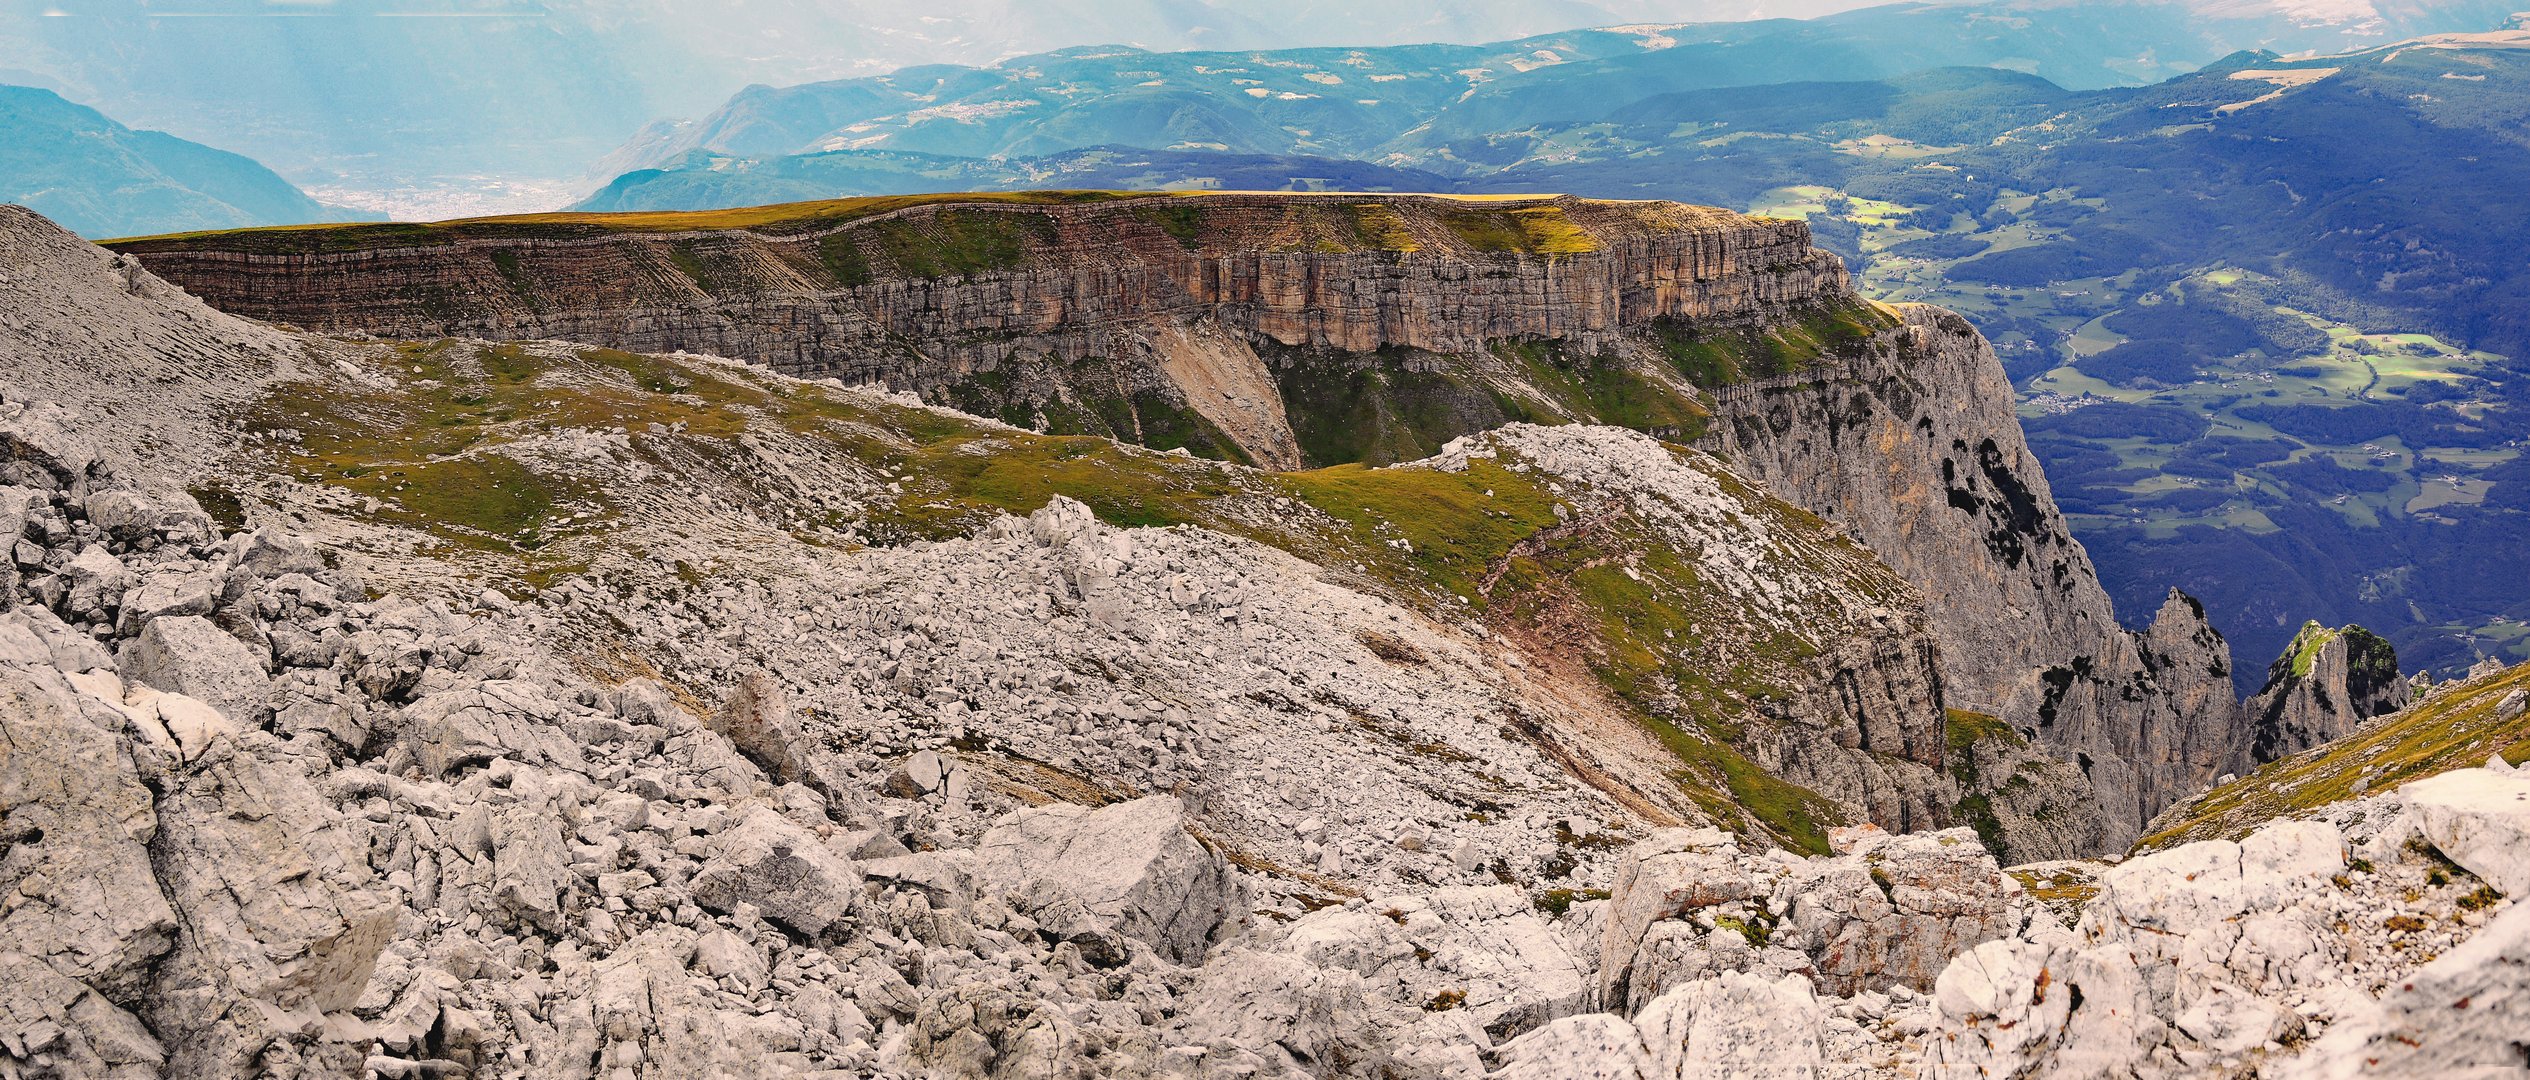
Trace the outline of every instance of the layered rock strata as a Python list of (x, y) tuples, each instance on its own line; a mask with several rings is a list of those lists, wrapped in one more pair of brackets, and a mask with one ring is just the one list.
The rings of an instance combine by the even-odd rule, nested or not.
[[(1273, 465), (1301, 465), (1301, 446), (1272, 413), (1288, 351), (1486, 357), (1496, 341), (1556, 339), (1598, 352), (1659, 319), (1757, 323), (1795, 308), (1848, 297), (1841, 263), (1810, 245), (1807, 226), (1670, 203), (1392, 196), (1203, 195), (1041, 202), (982, 200), (888, 208), (903, 200), (865, 200), (840, 221), (813, 214), (760, 227), (643, 232), (641, 217), (590, 227), (310, 231), (134, 242), (123, 246), (155, 271), (228, 312), (305, 327), (407, 338), (565, 339), (647, 352), (690, 351), (744, 358), (790, 374), (907, 388), (1021, 421), (1090, 424), (1130, 441), (1160, 443), (1174, 412), (1190, 411), (1227, 435), (1221, 450)], [(1482, 394), (1459, 407), (1500, 415)]]
[[(898, 1077), (1687, 1077), (1728, 1073), (2233, 1075), (2378, 1061), (2388, 1073), (2497, 1068), (2519, 1059), (2525, 780), (2505, 763), (2097, 870), (2087, 905), (2061, 872), (2004, 872), (1967, 832), (1834, 831), (1827, 856), (1792, 855), (1768, 829), (1653, 828), (1706, 811), (1685, 786), (1706, 765), (1790, 828), (1815, 809), (1733, 757), (1730, 724), (1658, 742), (1639, 721), (1745, 694), (1753, 755), (1928, 773), (1936, 728), (1921, 600), (1864, 549), (1710, 459), (1619, 430), (1509, 428), (1408, 470), (1339, 470), (1341, 509), (1403, 489), (1421, 513), (1472, 512), (1458, 542), (1531, 519), (1528, 579), (1438, 578), (1486, 594), (1419, 608), (1367, 592), (1370, 566), (1451, 568), (1384, 516), (1362, 518), (1367, 545), (1251, 470), (1028, 435), (878, 398), (657, 360), (631, 374), (679, 387), (650, 421), (584, 356), (464, 346), (461, 354), (350, 348), (230, 431), (235, 507), (206, 507), (132, 444), (151, 429), (11, 397), (0, 507), (13, 573), (0, 607), (0, 1072), (67, 1076)], [(1219, 527), (1120, 528), (1063, 499), (963, 534), (875, 549), (844, 534), (959, 498), (910, 454), (927, 437), (953, 465), (985, 468), (1031, 449), (1114, 465), (1087, 489), (1120, 515), (1202, 502)], [(550, 405), (474, 432), (453, 452), (370, 461), (374, 428), (488, 406), (503, 387)], [(1628, 625), (1573, 642), (1622, 679), (1572, 678), (1519, 633), (1581, 627), (1588, 611)], [(572, 499), (520, 525), (499, 493), (531, 478)], [(1353, 565), (1306, 565), (1253, 537), (1301, 538)], [(1824, 671), (1857, 655), (1882, 657), (1876, 682)], [(79, 298), (146, 320), (151, 307), (93, 291)], [(1742, 651), (1730, 667), (1693, 667), (1716, 641)], [(1764, 676), (1699, 688), (1693, 672)]]

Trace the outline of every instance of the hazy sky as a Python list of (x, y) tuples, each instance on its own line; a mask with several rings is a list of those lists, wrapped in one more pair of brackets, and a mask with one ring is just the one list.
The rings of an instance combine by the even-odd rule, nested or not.
[(747, 83), (789, 84), (873, 74), (915, 63), (983, 64), (1020, 54), (1087, 44), (1132, 44), (1158, 50), (1489, 41), (1608, 23), (1732, 20), (1756, 14), (1805, 15), (1856, 5), (1849, 0), (1179, 0), (459, 0), (0, 0), (0, 82), (46, 87), (126, 123), (248, 153), (303, 184), (362, 183), (429, 172), (565, 180), (653, 119), (700, 116)]

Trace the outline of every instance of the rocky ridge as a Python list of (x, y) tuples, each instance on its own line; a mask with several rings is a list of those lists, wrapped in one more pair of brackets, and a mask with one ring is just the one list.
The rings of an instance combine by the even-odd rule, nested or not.
[[(2407, 707), (2360, 721), (2332, 741), (2274, 760), (2179, 803), (2154, 820), (2140, 846), (2149, 849), (2208, 838), (2239, 838), (2257, 823), (2359, 797), (2489, 759), (2517, 764), (2530, 758), (2530, 667), (2505, 668), (2487, 661), (2468, 679), (2418, 685)], [(2278, 663), (2289, 671), (2290, 653)], [(2341, 686), (2332, 692), (2345, 699)]]
[(752, 215), (634, 215), (204, 235), (120, 244), (154, 270), (231, 313), (318, 329), (410, 338), (564, 339), (645, 352), (691, 351), (749, 359), (789, 374), (905, 389), (1040, 430), (1093, 433), (1286, 468), (1351, 460), (1294, 400), (1387, 368), (1424, 376), (1412, 407), (1447, 417), (1405, 419), (1418, 457), (1448, 438), (1522, 416), (1594, 415), (1592, 391), (1645, 399), (1634, 408), (1679, 409), (1684, 381), (1674, 369), (1637, 354), (1577, 380), (1494, 354), (1499, 341), (1558, 339), (1588, 354), (1613, 352), (1657, 323), (1743, 326), (1851, 298), (1838, 260), (1809, 246), (1806, 226), (1669, 203), (1436, 196), (1077, 195), (882, 198), (799, 205)]
[(2265, 685), (2242, 706), (2248, 731), (2227, 766), (2242, 771), (2343, 737), (2365, 720), (2397, 711), (2408, 704), (2412, 685), (2399, 671), (2394, 650), (2387, 641), (2356, 625), (2332, 630), (2308, 622), (2270, 667)]

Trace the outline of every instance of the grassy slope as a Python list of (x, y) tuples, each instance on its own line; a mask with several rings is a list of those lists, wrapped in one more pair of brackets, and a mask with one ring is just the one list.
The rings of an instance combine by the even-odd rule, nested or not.
[[(1001, 513), (1027, 513), (1059, 494), (1083, 501), (1109, 523), (1131, 526), (1199, 525), (1278, 546), (1351, 583), (1452, 621), (1474, 617), (1500, 629), (1548, 630), (1678, 757), (1680, 790), (1721, 822), (1801, 849), (1822, 850), (1825, 827), (1845, 821), (1835, 803), (1763, 772), (1731, 746), (1754, 704), (1783, 695), (1783, 682), (1814, 649), (1789, 635), (1740, 642), (1685, 635), (1680, 627), (1730, 628), (1737, 599), (1702, 586), (1689, 563), (1626, 513), (1587, 531), (1562, 528), (1579, 506), (1515, 462), (1478, 460), (1462, 473), (1348, 465), (1280, 475), (1120, 446), (1104, 438), (1036, 435), (730, 367), (596, 349), (429, 341), (380, 352), (376, 382), (355, 390), (338, 381), (283, 384), (245, 422), (271, 471), (367, 499), (365, 517), (420, 532), (431, 550), (478, 563), (489, 575), (538, 583), (601, 562), (628, 507), (658, 497), (657, 477), (641, 491), (611, 489), (605, 475), (556, 466), (520, 445), (559, 430), (625, 430), (633, 454), (679, 478), (679, 489), (752, 505), (727, 485), (748, 471), (740, 436), (809, 438), (899, 481), (898, 490), (865, 502), (858, 512), (788, 505), (773, 517), (804, 514), (799, 540), (831, 544), (848, 527), (877, 544), (962, 535)], [(1743, 488), (1735, 492), (1777, 528), (1836, 545), (1816, 519)]]
[[(744, 230), (776, 235), (811, 233), (894, 211), (927, 206), (986, 205), (1004, 207), (1053, 206), (1126, 201), (1196, 199), (1237, 192), (1048, 190), (851, 197), (720, 210), (525, 214), (431, 222), (318, 224), (188, 232), (103, 241), (122, 252), (231, 251), (254, 253), (322, 253), (436, 245), (468, 240), (597, 238), (609, 235)], [(1445, 225), (1475, 250), (1557, 255), (1598, 251), (1599, 243), (1555, 206), (1525, 206), (1553, 195), (1415, 195), (1454, 204), (1439, 213)], [(1356, 202), (1341, 246), (1413, 250), (1397, 213), (1379, 203), (1390, 195), (1275, 192), (1276, 198)], [(1177, 232), (1181, 241), (1192, 241), (1191, 221)]]
[(2521, 665), (2441, 692), (2402, 712), (2367, 723), (2343, 739), (2280, 760), (2174, 808), (2155, 821), (2137, 850), (2159, 849), (2196, 840), (2241, 837), (2264, 821), (2309, 811), (2366, 793), (2376, 793), (2435, 773), (2482, 764), (2495, 753), (2516, 764), (2530, 759), (2530, 720), (2499, 721), (2495, 708), (2510, 691), (2530, 688), (2530, 665)]
[(858, 197), (721, 210), (614, 213), (556, 213), (511, 215), (422, 223), (364, 223), (288, 226), (181, 233), (104, 241), (116, 250), (135, 253), (199, 250), (287, 253), (316, 253), (441, 244), (472, 239), (574, 239), (622, 233), (665, 233), (746, 229), (778, 234), (810, 232), (901, 209), (944, 204), (1055, 205), (1162, 197), (1162, 193), (1083, 191), (968, 193)]

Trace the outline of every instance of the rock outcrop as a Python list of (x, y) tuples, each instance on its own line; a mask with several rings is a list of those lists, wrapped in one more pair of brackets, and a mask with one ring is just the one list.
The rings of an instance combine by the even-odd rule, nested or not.
[(2410, 784), (2399, 791), (2406, 810), (2425, 839), (2453, 861), (2509, 896), (2530, 895), (2530, 772), (2505, 767), (2498, 757), (2485, 769), (2454, 771)]
[(1134, 938), (1178, 963), (1198, 963), (1217, 939), (1236, 929), (1244, 916), (1245, 898), (1220, 854), (1201, 845), (1187, 830), (1182, 807), (1173, 796), (1152, 796), (1093, 810), (1060, 804), (1028, 810), (983, 835), (978, 845), (976, 874), (1004, 890), (1015, 907), (1036, 919), (1043, 931), (1082, 948), (1085, 954), (1118, 960), (1125, 954), (1117, 936)]
[(1896, 837), (1865, 827), (1841, 833), (1839, 857), (1804, 860), (1748, 858), (1717, 830), (1666, 830), (1635, 846), (1621, 865), (1602, 921), (1600, 1001), (1613, 1012), (1642, 1008), (1668, 989), (1730, 971), (1802, 976), (1824, 993), (1840, 997), (1902, 985), (1925, 991), (1954, 955), (2025, 927), (2031, 915), (2025, 898), (1966, 829)]
[[(2240, 841), (2202, 841), (2143, 856), (2103, 871), (2074, 932), (1990, 942), (1949, 967), (1936, 985), (1931, 1057), (1943, 1067), (1993, 1075), (2212, 1076), (2264, 1059), (2261, 1075), (2357, 1075), (2345, 1054), (2412, 1024), (2421, 1001), (2440, 1001), (2458, 1036), (2448, 1048), (2423, 1049), (2415, 1041), (2370, 1060), (2483, 1062), (2503, 1053), (2501, 1030), (2518, 1008), (2517, 903), (2498, 914), (2502, 893), (2493, 883), (2450, 872), (2408, 800), (2392, 795), (2327, 807), (2313, 819), (2273, 822)], [(2454, 791), (2477, 786), (2470, 773), (2427, 782)], [(2466, 987), (2484, 988), (2489, 1015), (2472, 1015)], [(2403, 1066), (2388, 1066), (2383, 1074), (2412, 1075)]]
[(1273, 466), (1415, 459), (1458, 436), (1528, 417), (1603, 420), (1699, 441), (1774, 492), (1849, 529), (1923, 592), (1941, 644), (1944, 705), (1993, 715), (2071, 770), (2033, 769), (2006, 804), (2097, 807), (2080, 826), (2006, 814), (2019, 858), (2048, 858), (2120, 848), (2163, 809), (2221, 772), (2238, 738), (2228, 650), (2193, 601), (2174, 596), (2148, 634), (2125, 632), (2023, 440), (1999, 363), (1963, 318), (1924, 307), (1893, 311), (1864, 303), (1801, 226), (1670, 204), (1575, 200), (1227, 195), (1093, 200), (1075, 197), (867, 200), (766, 209), (741, 220), (624, 218), (247, 234), (134, 242), (126, 250), (231, 311), (341, 331), (561, 338), (647, 350), (692, 349), (746, 358), (787, 372), (898, 386), (1036, 430), (1080, 431)]
[(1717, 419), (1703, 442), (1781, 495), (1848, 528), (1920, 589), (1941, 636), (1947, 705), (1997, 717), (2045, 753), (2077, 765), (2098, 806), (2097, 832), (2084, 837), (2025, 838), (2014, 854), (2025, 859), (2057, 858), (2124, 846), (2160, 810), (2203, 786), (2226, 760), (2236, 736), (2228, 649), (2195, 601), (2174, 591), (2145, 634), (2122, 629), (2088, 556), (2071, 533), (2013, 413), (2014, 396), (1991, 349), (1962, 317), (1934, 308), (1908, 307), (1900, 326), (1820, 357), (1794, 372), (1722, 387), (1712, 394)]
[(2331, 630), (2314, 622), (2305, 624), (2281, 656), (2269, 666), (2265, 685), (2242, 708), (2246, 728), (2227, 765), (2230, 770), (2244, 773), (2257, 766), (2341, 738), (2366, 720), (2406, 707), (2413, 686), (2400, 674), (2393, 645), (2357, 625)]

